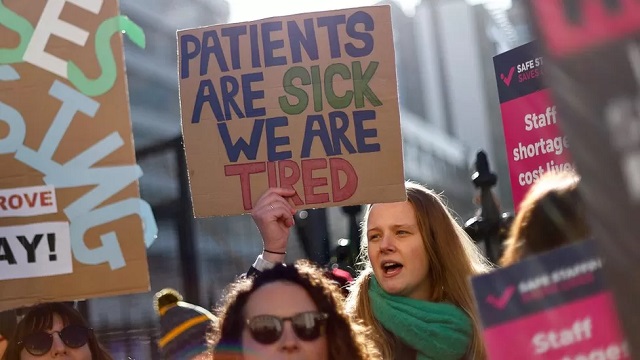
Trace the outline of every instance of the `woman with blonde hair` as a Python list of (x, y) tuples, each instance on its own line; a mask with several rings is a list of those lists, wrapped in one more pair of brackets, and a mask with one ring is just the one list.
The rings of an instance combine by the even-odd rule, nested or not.
[(500, 266), (509, 266), (528, 256), (548, 251), (587, 238), (590, 232), (585, 216), (584, 204), (578, 192), (579, 176), (573, 171), (564, 171), (560, 172), (549, 172), (543, 175), (529, 190), (520, 205), (518, 213), (511, 227), (509, 236), (505, 243), (505, 250), (500, 262)]
[[(459, 226), (438, 194), (416, 183), (406, 182), (407, 201), (394, 203), (381, 203), (368, 206), (364, 219), (361, 252), (364, 268), (350, 289), (347, 305), (349, 311), (373, 330), (372, 338), (384, 359), (466, 359), (481, 360), (486, 358), (469, 280), (471, 276), (487, 272), (490, 267), (463, 229)], [(292, 190), (270, 189), (258, 202), (252, 215), (263, 237), (265, 250), (253, 265), (258, 272), (273, 262), (283, 261), (289, 229), (293, 224), (292, 215), (295, 211), (286, 198), (294, 195)]]

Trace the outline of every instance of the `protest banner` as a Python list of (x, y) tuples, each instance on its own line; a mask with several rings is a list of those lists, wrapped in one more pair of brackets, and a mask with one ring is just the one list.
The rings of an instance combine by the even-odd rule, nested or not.
[(270, 187), (294, 188), (298, 194), (291, 199), (297, 208), (313, 208), (405, 200), (402, 148), (390, 6), (376, 6), (271, 18), (260, 21), (204, 27), (178, 31), (177, 38), (182, 127), (195, 217), (248, 213), (260, 196)]
[(546, 59), (548, 82), (561, 117), (561, 127), (571, 142), (573, 159), (582, 177), (581, 188), (592, 228), (602, 255), (607, 264), (605, 271), (616, 301), (632, 352), (637, 357), (640, 353), (640, 317), (636, 316), (637, 300), (640, 296), (640, 284), (629, 280), (630, 275), (640, 272), (640, 249), (635, 225), (640, 217), (640, 3), (626, 0), (562, 1), (529, 0), (527, 4)]
[(500, 101), (514, 207), (517, 209), (529, 188), (546, 172), (573, 169), (569, 152), (569, 144), (567, 138), (563, 136), (559, 127), (557, 110), (544, 81), (544, 58), (539, 51), (537, 42), (531, 42), (493, 57)]
[(473, 288), (482, 323), (484, 339), (489, 358), (493, 360), (519, 359), (524, 360), (542, 359), (581, 360), (593, 359), (620, 360), (631, 359), (628, 345), (622, 334), (612, 295), (605, 284), (601, 260), (592, 241), (587, 241), (558, 249), (548, 253), (526, 259), (519, 263), (472, 279)]
[(136, 164), (131, 129), (123, 53), (123, 33), (138, 46), (145, 46), (143, 30), (127, 18), (120, 15), (116, 0), (57, 0), (39, 1), (5, 0), (0, 3), (0, 153), (0, 286), (0, 311), (46, 301), (65, 301), (146, 291), (150, 288), (145, 246), (152, 243), (158, 231), (149, 204), (139, 198), (138, 179), (142, 173)]

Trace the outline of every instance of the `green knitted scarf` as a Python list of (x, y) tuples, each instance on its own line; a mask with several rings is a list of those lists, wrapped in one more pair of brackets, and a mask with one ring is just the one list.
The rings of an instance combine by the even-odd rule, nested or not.
[(405, 297), (388, 294), (381, 288), (376, 279), (372, 276), (370, 282), (369, 295), (375, 318), (389, 331), (395, 335), (404, 343), (417, 351), (417, 360), (458, 360), (463, 357), (469, 346), (472, 334), (472, 326), (470, 318), (457, 306), (446, 303), (437, 303), (417, 300)]

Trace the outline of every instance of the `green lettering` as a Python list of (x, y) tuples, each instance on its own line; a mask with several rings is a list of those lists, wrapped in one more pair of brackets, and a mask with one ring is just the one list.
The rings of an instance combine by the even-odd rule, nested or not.
[(379, 64), (378, 62), (370, 62), (363, 75), (362, 70), (361, 63), (358, 61), (352, 63), (352, 67), (354, 79), (355, 104), (356, 108), (360, 108), (364, 107), (364, 98), (366, 97), (373, 106), (381, 106), (382, 103), (369, 86), (368, 83), (373, 77)]
[(295, 104), (291, 104), (285, 95), (279, 97), (279, 104), (282, 111), (290, 115), (297, 115), (305, 111), (308, 104), (308, 96), (304, 89), (299, 88), (293, 85), (293, 80), (299, 78), (301, 81), (301, 85), (307, 85), (311, 84), (311, 79), (308, 73), (304, 67), (297, 66), (291, 68), (285, 72), (283, 79), (283, 88), (286, 93), (297, 98), (298, 102)]
[(125, 16), (119, 15), (104, 21), (97, 29), (95, 40), (96, 56), (102, 71), (101, 75), (95, 79), (88, 79), (75, 63), (68, 61), (68, 77), (70, 81), (79, 91), (88, 96), (92, 97), (101, 95), (107, 92), (114, 86), (117, 76), (117, 72), (114, 55), (110, 45), (112, 36), (119, 32), (125, 32), (128, 38), (141, 49), (147, 45), (143, 29)]
[(14, 31), (20, 35), (20, 43), (16, 48), (10, 49), (0, 49), (0, 64), (10, 64), (23, 62), (24, 53), (34, 32), (34, 27), (30, 24), (28, 20), (22, 17), (5, 6), (1, 0), (0, 1), (0, 25), (4, 26), (9, 29)]
[(326, 69), (324, 77), (324, 84), (327, 101), (333, 109), (343, 109), (349, 107), (353, 99), (353, 90), (347, 90), (344, 96), (336, 96), (333, 86), (333, 79), (335, 75), (340, 75), (343, 80), (351, 79), (350, 69), (344, 64), (339, 63), (337, 64), (332, 64)]
[(312, 87), (313, 91), (314, 107), (314, 112), (319, 112), (323, 110), (322, 84), (320, 74), (320, 70), (318, 65), (311, 66)]

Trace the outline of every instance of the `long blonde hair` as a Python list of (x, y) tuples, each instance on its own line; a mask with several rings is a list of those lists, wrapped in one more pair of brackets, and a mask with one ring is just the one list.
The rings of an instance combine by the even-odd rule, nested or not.
[[(488, 272), (490, 268), (489, 262), (482, 256), (476, 246), (462, 228), (458, 225), (439, 195), (433, 191), (413, 182), (406, 182), (407, 197), (415, 212), (417, 221), (429, 262), (428, 281), (432, 288), (431, 302), (449, 302), (459, 307), (468, 314), (472, 321), (474, 328), (473, 336), (465, 358), (480, 360), (487, 358), (480, 333), (479, 320), (474, 303), (469, 277)], [(394, 359), (395, 355), (392, 346), (396, 341), (374, 317), (368, 295), (369, 280), (373, 272), (368, 255), (368, 242), (366, 236), (367, 221), (371, 206), (368, 206), (364, 216), (360, 256), (364, 267), (350, 288), (350, 294), (347, 300), (347, 309), (371, 328), (374, 335), (373, 340), (378, 347), (384, 359)]]

